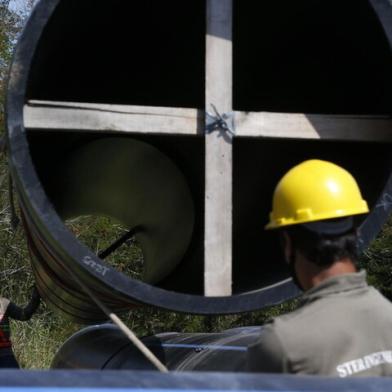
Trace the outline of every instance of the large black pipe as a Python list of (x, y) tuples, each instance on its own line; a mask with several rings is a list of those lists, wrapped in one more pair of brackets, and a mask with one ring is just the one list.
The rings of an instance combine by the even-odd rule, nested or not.
[[(243, 327), (228, 330), (218, 333), (163, 333), (143, 338), (143, 342), (160, 360), (170, 371), (229, 371), (235, 372), (246, 371), (247, 347), (257, 339), (260, 333), (261, 327)], [(92, 369), (109, 370), (113, 369), (134, 370), (155, 370), (155, 368), (140, 352), (117, 327), (111, 324), (103, 324), (85, 328), (71, 336), (63, 345), (56, 354), (50, 366), (54, 369)]]
[[(69, 267), (107, 305), (118, 313), (139, 304), (147, 304), (183, 312), (207, 314), (249, 311), (280, 302), (298, 294), (290, 280), (275, 237), (262, 229), (267, 220), (273, 188), (279, 178), (288, 168), (305, 159), (316, 157), (333, 161), (345, 167), (355, 175), (372, 210), (361, 227), (361, 246), (366, 247), (379, 231), (390, 213), (392, 192), (390, 144), (352, 142), (234, 138), (233, 204), (233, 296), (209, 298), (203, 296), (204, 139), (200, 137), (143, 135), (123, 136), (77, 132), (28, 131), (24, 126), (23, 107), (30, 100), (66, 101), (204, 108), (205, 1), (201, 0), (186, 3), (180, 0), (134, 2), (93, 0), (41, 0), (34, 9), (18, 43), (10, 75), (7, 103), (9, 164), (21, 204), (39, 290), (48, 303), (78, 321), (91, 322), (105, 319), (101, 312), (68, 274)], [(392, 99), (391, 54), (392, 5), (386, 0), (371, 1), (361, 0), (318, 2), (308, 0), (276, 6), (274, 2), (248, 2), (234, 1), (234, 109), (314, 113), (390, 114), (389, 103)], [(147, 226), (137, 234), (145, 255), (145, 281), (130, 278), (114, 268), (77, 240), (64, 224), (66, 218), (85, 214), (103, 214), (122, 221), (128, 230)], [(174, 213), (147, 198), (159, 194), (161, 186), (149, 189), (140, 185), (150, 175), (154, 182), (163, 175), (156, 168), (164, 170), (176, 185), (167, 187), (167, 199)], [(150, 215), (134, 220), (136, 213), (158, 207), (153, 216), (161, 217), (159, 231), (173, 235), (167, 239), (158, 236), (151, 242)], [(123, 163), (114, 168), (113, 161), (121, 156), (129, 166), (139, 152), (145, 163), (125, 187), (120, 186), (129, 170)], [(176, 212), (185, 219), (180, 223), (174, 212), (180, 204), (175, 198), (178, 190), (189, 201)], [(148, 156), (165, 163), (167, 170), (156, 164), (148, 171)], [(130, 189), (144, 190), (140, 198), (147, 202), (139, 205)], [(249, 23), (257, 15), (265, 22)], [(135, 214), (127, 216), (127, 206)], [(299, 44), (301, 51), (290, 50)], [(327, 28), (333, 18), (335, 26)]]

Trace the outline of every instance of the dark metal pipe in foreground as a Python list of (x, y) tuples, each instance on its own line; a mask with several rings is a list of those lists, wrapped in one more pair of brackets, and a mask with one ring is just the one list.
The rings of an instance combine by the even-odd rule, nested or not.
[[(246, 371), (246, 361), (247, 347), (256, 340), (260, 333), (261, 327), (244, 327), (227, 330), (220, 333), (164, 333), (142, 338), (143, 342), (160, 360), (170, 370), (179, 371)], [(117, 327), (111, 324), (104, 324), (85, 328), (76, 333), (67, 340), (56, 354), (51, 367), (55, 369), (103, 369), (154, 370), (155, 368), (129, 341)]]

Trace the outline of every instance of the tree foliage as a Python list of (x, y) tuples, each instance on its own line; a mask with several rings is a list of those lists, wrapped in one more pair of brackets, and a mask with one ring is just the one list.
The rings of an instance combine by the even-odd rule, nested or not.
[(0, 132), (4, 132), (4, 108), (8, 69), (10, 64), (14, 47), (16, 43), (17, 37), (23, 25), (24, 20), (33, 6), (34, 0), (25, 0), (21, 9), (17, 11), (11, 9), (10, 6), (11, 0), (0, 0)]
[(372, 243), (370, 247), (365, 251), (360, 261), (360, 266), (366, 269), (369, 283), (378, 288), (388, 299), (392, 301), (392, 223), (392, 219), (391, 217), (384, 227), (382, 231)]

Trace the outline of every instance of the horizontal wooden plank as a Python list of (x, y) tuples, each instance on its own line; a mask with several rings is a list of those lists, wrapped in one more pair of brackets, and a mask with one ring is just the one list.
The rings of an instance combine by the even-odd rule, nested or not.
[(195, 135), (199, 133), (204, 133), (204, 112), (197, 109), (186, 108), (153, 107), (86, 103), (43, 101), (29, 101), (24, 108), (24, 124), (27, 129), (61, 130), (78, 131), (99, 131), (112, 132), (180, 134)]
[[(86, 131), (145, 133), (184, 134), (192, 135), (204, 134), (204, 112), (197, 109), (103, 104), (47, 101), (35, 101), (29, 101), (24, 108), (24, 122), (27, 129)], [(347, 140), (370, 141), (392, 141), (392, 118), (388, 116), (332, 115), (289, 113), (255, 112), (243, 112), (235, 111), (235, 126), (237, 136), (283, 138)]]
[(285, 138), (308, 139), (354, 140), (352, 141), (392, 141), (392, 118), (388, 116), (332, 115), (302, 114), (259, 112), (235, 112), (236, 136)]

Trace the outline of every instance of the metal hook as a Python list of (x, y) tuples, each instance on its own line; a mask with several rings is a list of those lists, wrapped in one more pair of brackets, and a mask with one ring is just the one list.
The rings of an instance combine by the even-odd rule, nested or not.
[(215, 114), (215, 115), (207, 111), (206, 114), (206, 133), (210, 133), (217, 130), (223, 131), (230, 135), (231, 137), (235, 136), (234, 123), (234, 114), (235, 113), (231, 112), (220, 114), (215, 105), (211, 103), (211, 106)]

